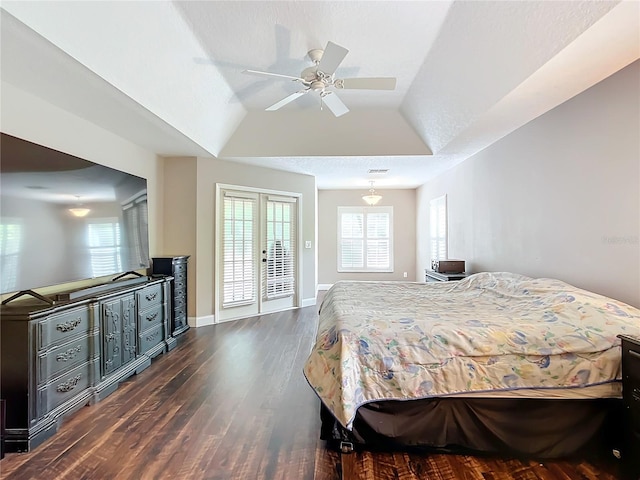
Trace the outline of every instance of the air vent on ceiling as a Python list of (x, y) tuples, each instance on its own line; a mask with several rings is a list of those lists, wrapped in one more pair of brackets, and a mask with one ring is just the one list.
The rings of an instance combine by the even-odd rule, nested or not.
[(385, 174), (390, 170), (386, 169), (369, 169), (368, 172), (370, 174)]

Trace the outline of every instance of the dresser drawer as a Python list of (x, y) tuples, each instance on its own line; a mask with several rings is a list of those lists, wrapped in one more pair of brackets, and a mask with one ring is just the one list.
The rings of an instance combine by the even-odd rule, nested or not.
[(633, 480), (640, 479), (640, 431), (628, 431), (626, 434), (622, 452), (624, 479)]
[(91, 328), (91, 324), (90, 311), (88, 307), (82, 307), (51, 315), (50, 317), (39, 323), (39, 341), (38, 348), (41, 349), (52, 345), (65, 343), (74, 337), (88, 333)]
[(42, 387), (38, 389), (38, 406), (39, 416), (46, 414), (70, 399), (86, 390), (90, 385), (91, 373), (92, 368), (96, 368), (98, 359), (88, 362), (86, 362), (63, 374), (57, 377)]
[(164, 325), (159, 325), (151, 329), (145, 331), (140, 334), (139, 337), (140, 352), (143, 353), (156, 346), (163, 341), (164, 337)]
[(623, 399), (628, 418), (628, 422), (631, 428), (639, 432), (640, 432), (640, 382), (636, 381), (632, 382), (626, 382), (623, 386)]
[(180, 308), (184, 308), (186, 304), (186, 296), (184, 295), (176, 295), (173, 299), (173, 304), (174, 310), (178, 310)]
[(137, 299), (138, 311), (142, 311), (146, 310), (152, 306), (156, 305), (161, 304), (163, 299), (162, 290), (162, 284), (158, 284), (147, 287), (136, 293)]
[(183, 276), (183, 278), (174, 277), (174, 289), (173, 287), (174, 296), (183, 295), (185, 295), (186, 290), (187, 286), (186, 280), (186, 276)]
[(174, 277), (178, 275), (186, 273), (187, 264), (183, 261), (178, 261), (180, 262), (173, 262), (173, 265), (172, 270), (173, 270), (172, 274)]
[(38, 366), (37, 385), (45, 384), (51, 378), (58, 376), (64, 372), (73, 368), (80, 364), (87, 362), (97, 350), (97, 335), (93, 334), (79, 338), (73, 341), (43, 352), (38, 357)]
[(627, 377), (634, 379), (640, 383), (640, 347), (629, 343), (630, 342), (623, 342), (622, 360), (623, 364), (623, 374)]
[(164, 303), (138, 313), (140, 331), (145, 331), (162, 323), (164, 319)]

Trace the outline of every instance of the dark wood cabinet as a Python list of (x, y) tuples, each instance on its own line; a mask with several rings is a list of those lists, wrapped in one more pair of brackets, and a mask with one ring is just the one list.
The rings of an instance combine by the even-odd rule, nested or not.
[(628, 480), (640, 480), (640, 338), (631, 336), (621, 335), (622, 347), (622, 377), (624, 410), (625, 416), (624, 427), (624, 440), (622, 453), (624, 472), (624, 478)]
[(0, 312), (1, 322), (0, 387), (6, 408), (4, 438), (7, 451), (27, 451), (37, 446), (57, 431), (60, 419), (84, 406), (98, 401), (115, 390), (121, 381), (149, 366), (152, 357), (167, 350), (176, 340), (168, 337), (168, 311), (170, 303), (168, 279), (143, 277), (134, 281), (115, 282), (96, 289), (91, 288), (72, 296), (45, 297), (30, 291), (19, 293), (30, 297), (4, 300)]
[(187, 310), (187, 271), (188, 255), (176, 255), (174, 256), (164, 256), (152, 258), (152, 272), (156, 275), (166, 275), (174, 278), (170, 282), (171, 295), (173, 305), (170, 317), (170, 329), (171, 333), (174, 337), (179, 335), (189, 329)]

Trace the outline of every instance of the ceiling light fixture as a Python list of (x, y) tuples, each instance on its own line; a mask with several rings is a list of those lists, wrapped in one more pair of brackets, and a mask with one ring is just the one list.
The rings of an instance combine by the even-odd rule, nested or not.
[(381, 200), (382, 196), (378, 194), (376, 194), (374, 189), (373, 186), (374, 182), (370, 180), (370, 185), (371, 187), (368, 194), (362, 196), (362, 198), (367, 204), (371, 206), (375, 205)]
[(90, 209), (81, 206), (81, 203), (79, 203), (80, 196), (75, 196), (78, 200), (78, 206), (71, 208), (68, 209), (70, 213), (76, 217), (85, 217), (90, 211)]

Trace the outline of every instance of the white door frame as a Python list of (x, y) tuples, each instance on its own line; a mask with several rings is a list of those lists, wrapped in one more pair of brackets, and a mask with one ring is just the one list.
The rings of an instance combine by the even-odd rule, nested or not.
[[(275, 195), (289, 197), (295, 197), (297, 200), (297, 209), (296, 268), (296, 282), (294, 308), (300, 307), (302, 303), (302, 253), (303, 255), (302, 226), (303, 221), (302, 212), (302, 195), (301, 193), (259, 188), (239, 185), (230, 184), (216, 183), (214, 218), (215, 228), (214, 247), (214, 323), (221, 323), (219, 314), (222, 302), (220, 291), (220, 287), (223, 273), (222, 266), (221, 237), (222, 239), (222, 222), (223, 218), (221, 210), (224, 206), (222, 191), (229, 190), (251, 193), (261, 195)], [(230, 321), (246, 317), (240, 314), (239, 316), (222, 320), (225, 321)], [(261, 304), (262, 299), (259, 292), (257, 301)], [(257, 226), (260, 230), (262, 221)], [(259, 256), (257, 261), (262, 262)]]

